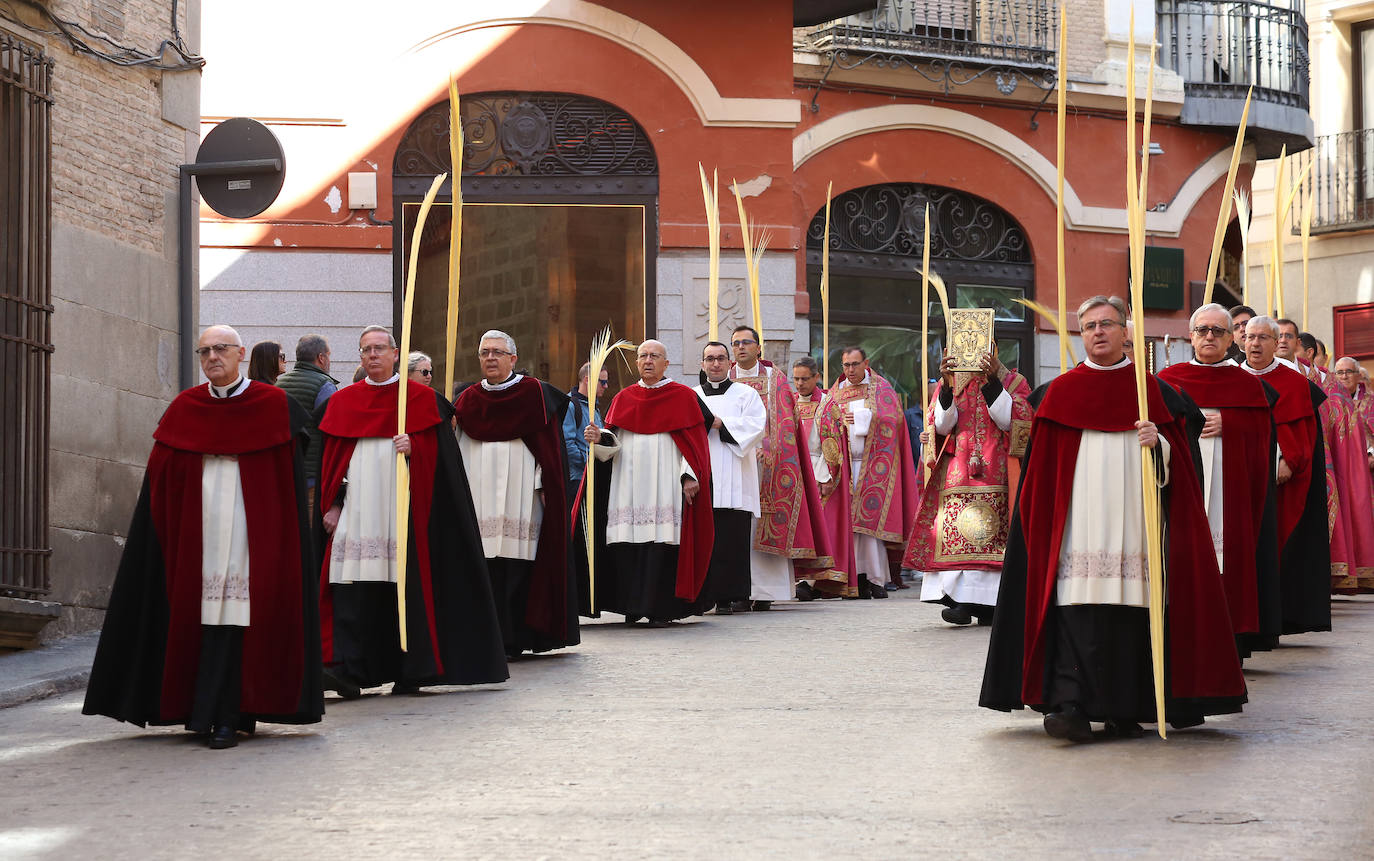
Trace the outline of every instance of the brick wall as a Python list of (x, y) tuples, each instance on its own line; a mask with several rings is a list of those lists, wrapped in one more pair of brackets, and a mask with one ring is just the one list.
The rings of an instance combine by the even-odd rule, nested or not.
[(1106, 25), (1104, 0), (1065, 0), (1067, 7), (1068, 31), (1068, 71), (1071, 78), (1090, 78), (1093, 71), (1106, 57), (1104, 38)]

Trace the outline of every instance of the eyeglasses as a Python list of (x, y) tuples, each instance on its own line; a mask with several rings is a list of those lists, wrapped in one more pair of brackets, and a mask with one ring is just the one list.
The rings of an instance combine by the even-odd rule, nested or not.
[(864, 362), (860, 361), (861, 362), (846, 362), (842, 363), (842, 367), (846, 369), (856, 369), (862, 366)]
[(1344, 369), (1334, 371), (1334, 374), (1338, 376), (1358, 376), (1359, 372), (1358, 370)]
[(498, 349), (482, 349), (478, 351), (478, 357), (483, 359), (490, 358), (500, 358), (516, 354), (509, 351)]
[(196, 348), (194, 351), (197, 356), (203, 359), (212, 352), (216, 355), (221, 356), (227, 354), (230, 350), (241, 349), (241, 345), (233, 344), (218, 343), (210, 345)]
[(1100, 330), (1106, 332), (1118, 327), (1123, 327), (1122, 323), (1114, 320), (1106, 319), (1107, 320), (1093, 321), (1083, 324), (1080, 329), (1084, 332), (1092, 332), (1096, 330)]
[(758, 344), (757, 341), (750, 339), (731, 340), (731, 346), (738, 347)]
[(1203, 325), (1192, 328), (1192, 333), (1200, 337), (1204, 337), (1209, 334), (1215, 338), (1220, 338), (1229, 332), (1230, 330), (1220, 327)]
[(658, 353), (641, 353), (637, 355), (637, 360), (641, 361), (648, 360), (658, 360), (667, 359), (666, 355)]
[(429, 369), (421, 369), (419, 372), (422, 376), (427, 378), (432, 377), (433, 371)]
[(1247, 340), (1255, 340), (1259, 341), (1270, 340), (1275, 340), (1274, 336), (1268, 334), (1256, 333), (1254, 334), (1247, 334)]
[(359, 349), (360, 356), (379, 355), (383, 355), (397, 348), (386, 345), (373, 345), (371, 346)]
[(610, 383), (608, 379), (598, 379), (598, 386), (603, 388), (608, 387)]
[(724, 362), (728, 361), (728, 356), (704, 356), (702, 361), (709, 362)]

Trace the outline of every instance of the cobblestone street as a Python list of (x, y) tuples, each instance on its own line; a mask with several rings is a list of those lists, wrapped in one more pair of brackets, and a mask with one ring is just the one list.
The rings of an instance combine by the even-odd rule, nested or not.
[(212, 751), (176, 729), (143, 730), (81, 715), (79, 691), (0, 711), (0, 858), (368, 857), (555, 858), (903, 858), (920, 857), (1369, 858), (1369, 798), (1374, 795), (1374, 690), (1368, 682), (1374, 635), (1374, 600), (1337, 600), (1333, 633), (1290, 638), (1293, 644), (1247, 662), (1251, 701), (1246, 711), (1170, 737), (1074, 746), (1048, 739), (1033, 713), (1001, 714), (976, 708), (988, 628), (951, 629), (912, 589), (886, 601), (816, 602), (726, 618), (707, 617), (659, 631), (589, 624), (578, 649), (515, 663), (506, 686), (330, 702), (325, 722), (305, 729), (268, 726), (232, 751)]

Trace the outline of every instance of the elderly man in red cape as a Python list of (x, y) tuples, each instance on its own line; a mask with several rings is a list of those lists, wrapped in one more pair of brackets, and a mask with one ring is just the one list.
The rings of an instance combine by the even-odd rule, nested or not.
[[(888, 381), (870, 369), (865, 350), (857, 345), (842, 350), (843, 375), (826, 396), (838, 403), (846, 428), (842, 456), (849, 461), (852, 498), (851, 517), (859, 597), (887, 598), (886, 585), (892, 577), (886, 549), (901, 550), (912, 529), (917, 509), (918, 491), (910, 443), (903, 410), (896, 393)], [(828, 497), (833, 489), (826, 485), (821, 491)]]
[(803, 601), (823, 597), (858, 597), (858, 578), (854, 556), (849, 467), (848, 457), (841, 455), (847, 445), (847, 432), (842, 409), (821, 386), (822, 374), (816, 361), (808, 356), (796, 360), (792, 367), (793, 382), (796, 387), (796, 413), (798, 424), (798, 436), (805, 439), (821, 504), (822, 523), (831, 551), (832, 566), (826, 569), (808, 569), (805, 573), (808, 579), (797, 583), (797, 597)]
[(645, 618), (653, 628), (696, 613), (695, 606), (710, 564), (714, 535), (708, 431), (716, 419), (693, 389), (664, 377), (669, 362), (666, 346), (655, 340), (646, 340), (636, 350), (640, 380), (616, 394), (606, 414), (605, 431), (590, 423), (584, 430), (598, 469), (594, 510), (595, 572), (588, 572), (580, 506), (586, 505), (585, 479), (574, 517), (581, 572), (590, 578), (584, 589), (583, 615), (598, 616), (603, 609), (622, 614), (629, 625)]
[[(453, 410), (443, 396), (425, 386), (402, 378), (395, 370), (400, 354), (388, 330), (372, 325), (360, 335), (360, 354), (366, 377), (330, 397), (319, 426), (324, 440), (317, 524), (323, 549), (320, 576), (323, 654), (327, 685), (350, 699), (362, 689), (393, 682), (392, 694), (414, 693), (422, 686), (494, 683), (508, 678), (504, 650), (468, 485), (450, 422)], [(409, 455), (409, 535), (395, 535), (398, 496), (396, 452)], [(398, 618), (398, 542), (406, 541), (405, 620)], [(406, 432), (397, 435), (399, 386), (407, 386)], [(400, 624), (404, 623), (408, 648), (402, 649)]]
[(227, 326), (212, 326), (202, 334), (196, 351), (209, 384), (180, 392), (159, 421), (142, 488), (113, 588), (82, 711), (136, 724), (184, 724), (189, 731), (208, 734), (211, 749), (235, 747), (239, 731), (253, 732), (256, 721), (299, 724), (318, 722), (324, 712), (319, 673), (318, 610), (306, 515), (302, 452), (307, 418), (302, 408), (280, 388), (244, 379), (238, 371), (245, 353), (239, 335)]
[(1274, 319), (1263, 315), (1250, 318), (1246, 329), (1244, 370), (1263, 379), (1279, 396), (1272, 410), (1277, 446), (1277, 538), (1280, 549), (1280, 584), (1282, 600), (1282, 634), (1330, 630), (1330, 563), (1331, 553), (1326, 483), (1322, 471), (1326, 456), (1317, 412), (1326, 397), (1303, 375), (1276, 357), (1280, 328)]
[(1189, 319), (1194, 360), (1164, 369), (1158, 376), (1196, 404), (1205, 418), (1197, 436), (1204, 504), (1239, 651), (1243, 658), (1256, 650), (1268, 650), (1276, 647), (1282, 622), (1278, 567), (1274, 436), (1271, 409), (1278, 396), (1268, 385), (1243, 370), (1228, 357), (1234, 337), (1231, 316), (1223, 306), (1213, 303), (1198, 308)]
[(1135, 370), (1124, 353), (1126, 306), (1118, 297), (1095, 296), (1078, 309), (1087, 361), (1034, 392), (1031, 400), (1036, 409), (1009, 538), (980, 701), (981, 706), (1006, 711), (1028, 706), (1045, 713), (1044, 728), (1050, 736), (1079, 742), (1092, 740), (1091, 720), (1105, 722), (1105, 734), (1122, 738), (1142, 735), (1139, 723), (1155, 721), (1155, 690), (1151, 666), (1144, 514), (1141, 492), (1141, 458), (1151, 457), (1161, 488), (1163, 526), (1168, 538), (1164, 563), (1166, 615), (1164, 694), (1167, 718), (1174, 727), (1198, 725), (1205, 715), (1240, 711), (1247, 695), (1185, 430), (1178, 416), (1187, 406), (1169, 386), (1147, 376), (1148, 421), (1139, 420)]
[(568, 540), (565, 451), (561, 428), (569, 397), (548, 384), (513, 371), (519, 358), (513, 337), (493, 329), (480, 338), (478, 355), (484, 379), (460, 390), (455, 403), (459, 444), (471, 489), (507, 655), (514, 658), (525, 651), (542, 652), (579, 643), (577, 605)]
[(807, 466), (810, 460), (806, 436), (798, 432), (795, 395), (785, 374), (761, 359), (762, 348), (758, 333), (750, 326), (739, 326), (733, 331), (731, 341), (735, 362), (729, 372), (730, 380), (753, 388), (764, 402), (769, 422), (759, 453), (761, 514), (757, 521), (750, 559), (753, 609), (769, 609), (772, 601), (793, 599), (796, 578), (805, 572), (794, 572), (792, 567), (825, 571), (834, 565), (814, 474)]
[(978, 373), (954, 373), (954, 359), (947, 354), (941, 361), (942, 380), (926, 413), (936, 440), (923, 443), (925, 474), (919, 508), (902, 566), (923, 573), (921, 600), (946, 605), (941, 617), (950, 624), (967, 625), (976, 617), (980, 624), (989, 624), (996, 603), (1010, 514), (1008, 485), (1009, 461), (1023, 454), (1031, 423), (1030, 386), (1021, 375), (1000, 365), (994, 344)]

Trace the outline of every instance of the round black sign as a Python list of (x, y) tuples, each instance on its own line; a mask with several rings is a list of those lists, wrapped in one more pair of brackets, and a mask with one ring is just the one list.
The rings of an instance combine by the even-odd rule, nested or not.
[(283, 186), (285, 165), (283, 149), (275, 136), (264, 124), (250, 118), (238, 117), (223, 121), (206, 135), (198, 150), (196, 165), (204, 168), (218, 163), (268, 159), (278, 159), (281, 168), (208, 173), (197, 171), (197, 186), (203, 200), (219, 214), (233, 218), (248, 218), (260, 214), (274, 202)]

